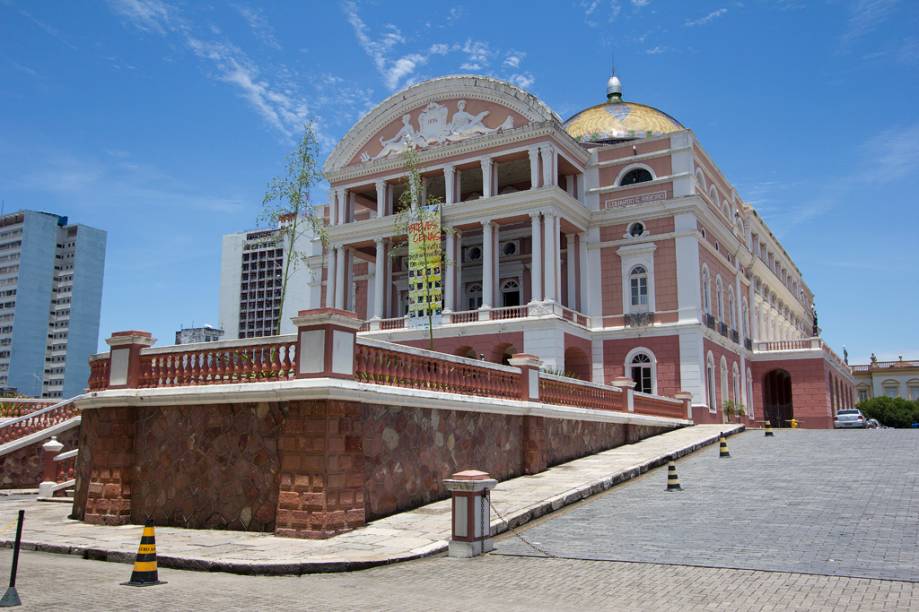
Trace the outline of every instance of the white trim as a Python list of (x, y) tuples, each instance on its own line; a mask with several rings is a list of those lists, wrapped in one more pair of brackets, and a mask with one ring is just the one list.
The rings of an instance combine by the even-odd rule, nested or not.
[(637, 169), (643, 169), (649, 172), (651, 176), (651, 181), (642, 181), (635, 184), (643, 184), (652, 182), (658, 178), (652, 167), (644, 163), (637, 162), (626, 165), (619, 173), (614, 182), (614, 185), (618, 187), (627, 187), (631, 185), (621, 185), (622, 180), (630, 171)]
[(537, 402), (462, 395), (435, 391), (377, 385), (341, 379), (314, 378), (256, 383), (149, 389), (110, 390), (93, 393), (79, 402), (79, 408), (86, 410), (115, 406), (122, 407), (220, 405), (233, 403), (274, 402), (305, 400), (331, 400), (359, 402), (372, 405), (395, 405), (409, 407), (524, 416), (531, 416), (624, 424), (659, 426), (681, 426), (691, 424), (690, 420), (594, 409), (551, 405)]
[[(9, 442), (0, 446), (0, 457), (15, 451), (48, 439), (63, 432), (79, 426), (81, 422), (81, 416), (76, 416), (67, 420)], [(79, 408), (79, 402), (84, 401), (81, 399), (77, 403)], [(86, 398), (88, 396), (81, 396), (81, 398)]]
[(638, 354), (644, 354), (650, 358), (650, 362), (652, 391), (650, 395), (657, 397), (658, 390), (657, 371), (657, 361), (656, 356), (653, 351), (643, 346), (632, 348), (626, 356), (624, 362), (624, 376), (631, 378), (632, 361)]
[[(654, 265), (654, 253), (657, 245), (653, 242), (645, 242), (621, 247), (616, 251), (620, 258), (622, 299), (623, 313), (628, 314), (643, 312), (656, 312), (656, 306), (654, 284), (655, 280)], [(630, 275), (632, 270), (639, 265), (644, 267), (647, 273), (648, 293), (648, 303), (646, 309), (639, 306), (632, 306), (631, 301)]]

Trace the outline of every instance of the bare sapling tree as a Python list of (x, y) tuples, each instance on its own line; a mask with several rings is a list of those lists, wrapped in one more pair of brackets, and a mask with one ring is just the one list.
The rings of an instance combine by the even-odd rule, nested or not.
[(301, 238), (308, 235), (321, 241), (324, 253), (327, 242), (326, 222), (311, 200), (311, 190), (323, 179), (318, 167), (318, 145), (312, 125), (306, 125), (303, 136), (297, 147), (288, 157), (285, 174), (271, 179), (262, 202), (262, 211), (259, 217), (260, 222), (277, 227), (285, 246), (281, 277), (281, 285), (278, 312), (274, 330), (275, 336), (280, 334), (281, 318), (288, 292), (289, 279), (298, 265), (305, 265), (309, 254), (301, 248)]

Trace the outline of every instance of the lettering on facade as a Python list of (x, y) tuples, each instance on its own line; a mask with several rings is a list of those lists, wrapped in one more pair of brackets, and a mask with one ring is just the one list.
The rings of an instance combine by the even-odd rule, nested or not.
[(669, 197), (667, 191), (659, 191), (650, 193), (622, 198), (612, 199), (605, 200), (602, 208), (606, 209), (617, 208), (624, 208), (633, 206), (648, 202), (665, 200)]
[(442, 265), (441, 215), (439, 205), (432, 205), (417, 208), (411, 215), (407, 230), (408, 240), (408, 327), (426, 327), (431, 316), (433, 325), (439, 325), (443, 306)]

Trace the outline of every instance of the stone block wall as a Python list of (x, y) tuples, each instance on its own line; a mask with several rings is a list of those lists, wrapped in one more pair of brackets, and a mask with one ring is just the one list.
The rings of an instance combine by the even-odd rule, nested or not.
[[(43, 478), (42, 453), (42, 445), (49, 440), (49, 437), (0, 457), (0, 489), (36, 489)], [(79, 427), (74, 427), (55, 436), (64, 446), (63, 451), (73, 450), (77, 445), (79, 434)]]
[(219, 405), (89, 409), (83, 412), (74, 517), (88, 522), (109, 524), (140, 523), (151, 517), (157, 524), (196, 528), (220, 528), (271, 532), (288, 537), (325, 538), (361, 526), (365, 522), (447, 497), (441, 481), (461, 469), (484, 469), (499, 479), (540, 472), (550, 466), (664, 431), (658, 428), (480, 412), (410, 408), (335, 401), (294, 401)]

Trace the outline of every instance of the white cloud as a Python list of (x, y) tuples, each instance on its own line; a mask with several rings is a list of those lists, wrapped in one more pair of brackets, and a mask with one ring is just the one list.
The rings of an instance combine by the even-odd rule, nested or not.
[(919, 173), (919, 121), (908, 126), (888, 130), (867, 141), (862, 148), (865, 160), (862, 165), (862, 169), (858, 176), (861, 181), (874, 184), (890, 182)]
[(700, 18), (692, 20), (686, 20), (683, 24), (687, 27), (693, 27), (705, 25), (729, 12), (727, 8), (720, 8)]
[(664, 46), (659, 45), (645, 50), (645, 53), (649, 55), (656, 55), (661, 54), (666, 52), (668, 48)]
[(289, 78), (281, 78), (270, 79), (264, 75), (255, 62), (238, 47), (224, 40), (206, 39), (194, 34), (192, 25), (182, 18), (177, 9), (160, 0), (110, 0), (113, 9), (135, 27), (141, 30), (166, 36), (177, 36), (188, 49), (212, 68), (211, 77), (234, 87), (263, 120), (289, 140), (294, 140), (301, 134), (306, 123), (312, 122), (321, 141), (324, 137), (321, 126), (316, 123), (317, 117), (311, 115), (307, 99), (297, 93)]
[(842, 37), (843, 44), (848, 44), (874, 30), (890, 17), (899, 0), (856, 0), (851, 8), (846, 31)]
[(173, 14), (170, 6), (159, 0), (109, 0), (110, 5), (114, 11), (126, 19), (139, 29), (150, 32), (165, 34), (172, 26)]
[(528, 89), (534, 84), (535, 78), (530, 72), (524, 72), (526, 73), (513, 74), (507, 79), (514, 84), (523, 89)]
[(377, 70), (383, 78), (384, 83), (390, 91), (397, 89), (404, 81), (410, 81), (412, 76), (419, 67), (427, 63), (430, 54), (444, 55), (447, 51), (444, 44), (432, 44), (428, 50), (428, 55), (417, 52), (404, 55), (395, 59), (390, 58), (390, 53), (396, 45), (404, 44), (406, 40), (397, 26), (388, 23), (384, 27), (384, 32), (380, 38), (375, 40), (369, 35), (367, 25), (360, 16), (355, 2), (345, 2), (343, 6), (346, 17), (353, 29), (359, 44), (373, 62)]
[(642, 7), (646, 6), (650, 4), (651, 0), (631, 0), (631, 4), (636, 7)]
[(272, 27), (265, 18), (260, 9), (237, 4), (236, 9), (249, 26), (256, 38), (267, 46), (277, 50), (281, 50), (281, 46), (276, 38)]
[(515, 69), (519, 67), (521, 63), (526, 56), (525, 52), (511, 50), (507, 54), (503, 62), (503, 66), (506, 67)]

